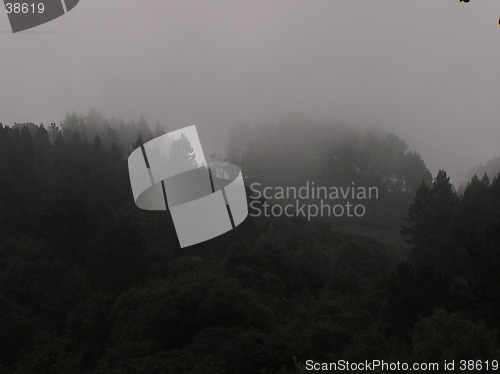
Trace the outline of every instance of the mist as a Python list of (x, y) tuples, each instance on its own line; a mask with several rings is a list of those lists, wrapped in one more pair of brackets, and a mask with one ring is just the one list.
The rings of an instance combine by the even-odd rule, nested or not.
[(153, 126), (158, 121), (168, 129), (197, 125), (206, 153), (225, 149), (228, 128), (239, 122), (258, 124), (298, 114), (317, 120), (323, 119), (365, 127), (373, 126), (395, 134), (406, 141), (411, 149), (420, 153), (433, 174), (445, 168), (455, 184), (461, 183), (470, 169), (500, 155), (500, 95), (499, 2), (478, 0), (465, 5), (452, 0), (378, 1), (359, 0), (295, 1), (169, 1), (151, 0), (146, 3), (129, 0), (85, 0), (64, 17), (27, 32), (11, 34), (6, 14), (0, 17), (0, 122), (11, 124), (15, 122), (60, 123), (68, 112), (86, 113), (94, 108), (108, 116), (128, 120), (143, 117)]

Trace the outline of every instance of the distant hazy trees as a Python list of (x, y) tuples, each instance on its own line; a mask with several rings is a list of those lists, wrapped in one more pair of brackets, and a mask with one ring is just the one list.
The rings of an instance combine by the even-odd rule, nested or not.
[(370, 201), (366, 203), (368, 213), (366, 219), (355, 223), (388, 228), (399, 227), (416, 190), (422, 181), (430, 183), (432, 176), (418, 153), (409, 151), (406, 143), (393, 134), (384, 135), (375, 132), (361, 131), (345, 126), (327, 123), (321, 124), (305, 119), (291, 119), (283, 121), (278, 125), (269, 124), (261, 126), (237, 125), (231, 131), (227, 152), (230, 161), (241, 166), (247, 183), (258, 182), (265, 186), (302, 186), (308, 181), (323, 186), (349, 186), (353, 182), (357, 185), (378, 187), (380, 192), (380, 201)]
[(82, 137), (91, 141), (97, 136), (100, 136), (104, 146), (109, 147), (114, 144), (123, 151), (128, 152), (132, 150), (132, 146), (140, 135), (146, 141), (150, 140), (154, 137), (162, 135), (167, 131), (158, 123), (153, 131), (142, 116), (137, 122), (135, 121), (126, 122), (115, 118), (107, 119), (100, 113), (95, 110), (91, 110), (86, 116), (79, 116), (75, 113), (68, 114), (61, 124), (61, 130), (67, 136), (77, 133)]
[(500, 173), (500, 157), (495, 157), (487, 162), (485, 165), (481, 165), (477, 166), (470, 171), (467, 176), (468, 181), (469, 180), (475, 175), (485, 175), (494, 176)]

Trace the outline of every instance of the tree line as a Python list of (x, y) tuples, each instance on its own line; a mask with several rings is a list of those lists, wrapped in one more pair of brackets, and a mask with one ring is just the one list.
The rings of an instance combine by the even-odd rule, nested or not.
[[(277, 130), (250, 129), (249, 141), (238, 149), (232, 141), (227, 152), (229, 158), (241, 157), (241, 166), (249, 178), (295, 181), (310, 167), (308, 178), (340, 184), (353, 178), (372, 178), (388, 190), (411, 196), (401, 234), (407, 242), (378, 239), (342, 228), (327, 221), (296, 218), (249, 218), (234, 230), (211, 241), (180, 250), (173, 235), (171, 218), (162, 212), (142, 211), (135, 207), (130, 189), (126, 158), (131, 145), (105, 140), (100, 129), (96, 134), (55, 126), (19, 125), (0, 129), (0, 373), (95, 373), (280, 374), (303, 373), (305, 360), (323, 361), (380, 359), (411, 362), (450, 359), (491, 359), (499, 357), (498, 317), (500, 260), (500, 178), (473, 178), (462, 194), (457, 194), (443, 170), (431, 181), (420, 159), (405, 150), (403, 142), (392, 136), (352, 137), (352, 149), (343, 145), (346, 138), (326, 138), (322, 147), (307, 148), (329, 133), (351, 132), (347, 129), (311, 128), (297, 124), (295, 128)], [(415, 175), (424, 176), (420, 180), (403, 167), (405, 160), (417, 160)], [(287, 132), (314, 133), (311, 139), (279, 135)], [(298, 160), (301, 172), (290, 167), (290, 160)], [(150, 135), (134, 131), (135, 141)], [(280, 155), (280, 151), (290, 153), (281, 159), (263, 157)], [(314, 153), (323, 155), (314, 162)]]

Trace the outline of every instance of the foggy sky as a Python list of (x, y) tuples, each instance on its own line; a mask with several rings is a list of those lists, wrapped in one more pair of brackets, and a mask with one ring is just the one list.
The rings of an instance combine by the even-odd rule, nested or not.
[(404, 139), (412, 149), (420, 152), (433, 173), (444, 167), (457, 185), (471, 168), (500, 154), (500, 0), (472, 0), (468, 5), (452, 0), (247, 0), (243, 1), (81, 0), (77, 7), (61, 18), (27, 32), (12, 35), (6, 14), (0, 13), (0, 123), (28, 122), (60, 123), (67, 112), (87, 113), (91, 108), (127, 121), (143, 115), (152, 126), (158, 121), (171, 129), (197, 124), (206, 154), (225, 143), (217, 138), (221, 130), (241, 121), (258, 124), (297, 113), (319, 119), (326, 117), (367, 126), (380, 126)]

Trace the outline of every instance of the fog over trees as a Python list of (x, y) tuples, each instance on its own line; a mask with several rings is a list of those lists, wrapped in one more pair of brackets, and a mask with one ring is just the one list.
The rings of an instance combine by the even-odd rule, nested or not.
[(4, 34), (9, 28), (7, 15), (0, 17), (0, 30), (4, 36), (0, 45), (0, 65), (5, 73), (0, 76), (0, 109), (2, 123), (27, 122), (60, 124), (70, 109), (84, 115), (94, 107), (110, 118), (140, 119), (142, 114), (153, 129), (157, 122), (177, 128), (197, 124), (208, 154), (223, 148), (228, 140), (220, 138), (239, 120), (258, 126), (269, 120), (277, 124), (280, 118), (297, 113), (319, 121), (325, 118), (358, 126), (374, 126), (395, 134), (420, 153), (433, 175), (445, 168), (456, 187), (470, 178), (468, 171), (500, 155), (500, 105), (498, 27), (498, 0), (474, 0), (467, 4), (452, 0), (315, 1), (287, 0), (220, 1), (215, 4), (198, 0), (175, 1), (149, 0), (148, 6), (134, 0), (83, 1), (66, 16), (21, 35)]
[(69, 114), (61, 127), (26, 124), (0, 127), (0, 351), (0, 373), (187, 373), (268, 374), (303, 373), (306, 360), (321, 361), (383, 359), (390, 361), (440, 362), (445, 359), (497, 359), (500, 352), (498, 311), (500, 262), (500, 175), (472, 177), (462, 193), (457, 193), (444, 169), (432, 177), (419, 154), (394, 135), (353, 130), (349, 127), (300, 123), (281, 125), (233, 127), (226, 158), (241, 164), (245, 177), (262, 183), (299, 185), (306, 179), (329, 185), (349, 184), (353, 181), (378, 185), (385, 198), (369, 208), (377, 213), (354, 225), (344, 220), (250, 217), (236, 229), (213, 240), (181, 250), (171, 229), (172, 221), (165, 212), (142, 211), (135, 206), (130, 189), (126, 158), (134, 146), (165, 131), (160, 125), (153, 131), (144, 120), (130, 122), (108, 119), (94, 111), (87, 115)]
[[(0, 14), (0, 374), (305, 374), (308, 362), (367, 361), (440, 363), (438, 373), (444, 373), (443, 360), (455, 360), (455, 372), (496, 372), (500, 355), (500, 97), (499, 1), (374, 0), (258, 0), (246, 1), (84, 0), (68, 14), (24, 33), (11, 34), (7, 14)], [(361, 203), (367, 212), (361, 216), (251, 215), (236, 228), (212, 240), (181, 249), (171, 217), (166, 211), (143, 211), (136, 206), (131, 189), (127, 159), (131, 152), (153, 138), (195, 124), (207, 161), (217, 161), (219, 169), (211, 169), (213, 180), (229, 175), (229, 164), (241, 167), (249, 202), (281, 208), (291, 203), (318, 204), (318, 198), (266, 198), (249, 188), (253, 183), (265, 188), (299, 188), (306, 185), (341, 189), (356, 186), (376, 189), (376, 199), (325, 198), (327, 204)], [(188, 138), (180, 138), (173, 152), (191, 164), (198, 163)]]

